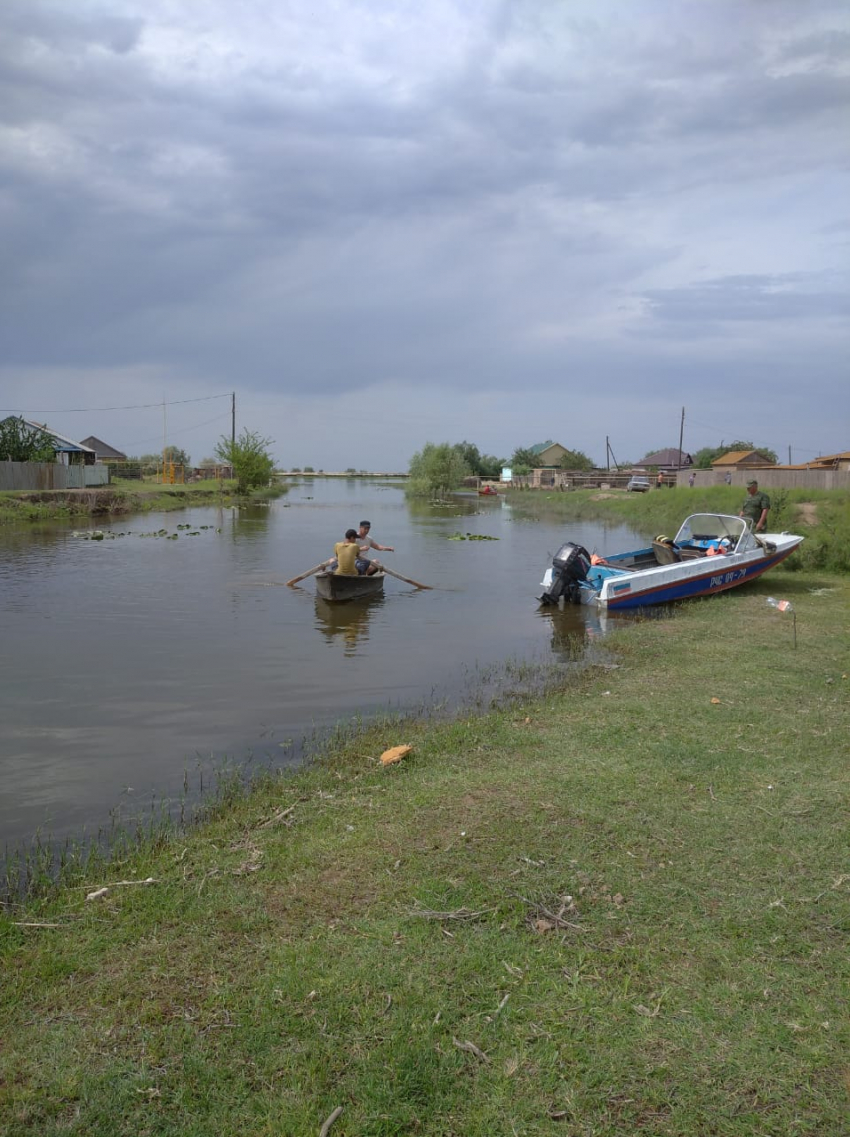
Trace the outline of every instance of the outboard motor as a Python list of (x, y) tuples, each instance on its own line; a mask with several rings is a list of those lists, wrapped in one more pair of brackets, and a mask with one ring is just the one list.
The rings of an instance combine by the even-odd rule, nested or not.
[(566, 602), (581, 603), (581, 593), (580, 582), (585, 580), (591, 565), (591, 558), (586, 549), (571, 542), (565, 542), (553, 557), (551, 579), (542, 595), (538, 598), (541, 603), (547, 605), (557, 605), (562, 596)]

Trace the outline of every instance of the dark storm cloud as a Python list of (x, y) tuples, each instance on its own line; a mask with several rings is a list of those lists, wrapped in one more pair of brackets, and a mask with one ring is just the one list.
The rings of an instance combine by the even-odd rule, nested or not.
[[(376, 382), (410, 383), (418, 389), (462, 383), (469, 389), (542, 389), (566, 372), (626, 385), (636, 370), (674, 375), (691, 340), (712, 338), (714, 351), (695, 367), (732, 366), (743, 334), (759, 337), (772, 327), (805, 329), (846, 314), (845, 298), (829, 277), (829, 243), (823, 240), (819, 264), (796, 234), (837, 232), (847, 212), (821, 210), (847, 173), (841, 121), (850, 93), (840, 10), (824, 6), (820, 21), (806, 21), (795, 4), (778, 3), (770, 19), (755, 6), (653, 3), (642, 13), (578, 3), (434, 4), (435, 33), (421, 13), (384, 3), (335, 13), (340, 32), (307, 6), (116, 4), (107, 9), (6, 1), (0, 23), (0, 227), (6, 258), (0, 274), (0, 330), (6, 363), (33, 369), (144, 367), (219, 385), (236, 381), (255, 390), (337, 395)], [(797, 183), (804, 173), (823, 187), (816, 210)], [(824, 350), (824, 383), (837, 372), (838, 352), (831, 337)], [(773, 228), (758, 213), (760, 196), (777, 211)]]
[(91, 14), (83, 10), (74, 10), (68, 6), (40, 6), (30, 0), (6, 0), (3, 12), (3, 35), (16, 39), (18, 49), (27, 44), (39, 44), (64, 51), (90, 46), (102, 47), (119, 54), (127, 53), (137, 46), (143, 23), (142, 19), (113, 16), (103, 12)]
[(655, 334), (666, 334), (666, 324), (685, 324), (693, 335), (721, 334), (724, 324), (747, 322), (768, 322), (787, 327), (789, 323), (802, 323), (814, 320), (845, 320), (850, 314), (850, 296), (847, 291), (820, 289), (818, 280), (807, 280), (799, 274), (773, 277), (757, 276), (735, 276), (712, 280), (678, 289), (651, 290), (645, 294), (649, 315), (656, 325)]

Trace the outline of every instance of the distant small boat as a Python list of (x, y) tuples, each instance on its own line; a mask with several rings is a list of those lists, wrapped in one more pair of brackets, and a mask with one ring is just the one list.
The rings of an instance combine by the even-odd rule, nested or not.
[(322, 572), (315, 575), (317, 596), (329, 601), (348, 601), (378, 595), (383, 592), (385, 575), (382, 571), (371, 575), (362, 575), (352, 576), (327, 572)]
[(478, 494), (481, 496), (501, 496), (499, 491), (493, 487), (488, 485), (478, 489)]
[(803, 537), (785, 533), (755, 535), (748, 521), (731, 515), (697, 514), (686, 518), (673, 541), (663, 536), (657, 537), (649, 547), (602, 558), (571, 542), (565, 542), (554, 556), (552, 566), (546, 570), (542, 583), (544, 591), (538, 598), (542, 604), (557, 604), (561, 601), (589, 604), (613, 611), (707, 595), (733, 588), (756, 578), (783, 561), (802, 543)]

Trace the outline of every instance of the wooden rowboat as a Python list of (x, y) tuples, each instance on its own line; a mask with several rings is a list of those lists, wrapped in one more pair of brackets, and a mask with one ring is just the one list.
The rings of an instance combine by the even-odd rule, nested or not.
[(385, 574), (380, 571), (374, 574), (351, 576), (327, 572), (322, 572), (315, 575), (317, 596), (329, 601), (346, 601), (379, 595), (383, 592)]

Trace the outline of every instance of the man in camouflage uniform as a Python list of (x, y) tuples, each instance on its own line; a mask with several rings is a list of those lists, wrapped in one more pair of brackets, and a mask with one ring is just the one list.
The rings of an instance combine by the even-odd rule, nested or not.
[(768, 512), (770, 508), (770, 498), (764, 493), (759, 491), (757, 480), (747, 481), (747, 496), (739, 513), (740, 517), (751, 520), (755, 532), (763, 531), (765, 526)]

